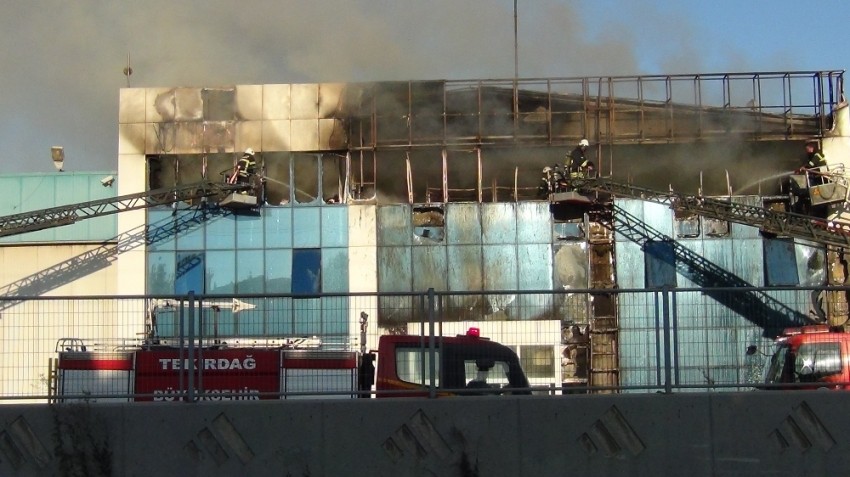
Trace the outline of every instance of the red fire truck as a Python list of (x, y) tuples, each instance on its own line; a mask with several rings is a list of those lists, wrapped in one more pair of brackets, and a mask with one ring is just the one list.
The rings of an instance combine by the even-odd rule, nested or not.
[(826, 325), (813, 325), (786, 329), (776, 341), (776, 348), (770, 359), (765, 378), (765, 389), (850, 389), (850, 333), (834, 329)]
[(325, 350), (317, 338), (295, 339), (271, 346), (229, 346), (221, 344), (191, 348), (186, 346), (144, 345), (128, 349), (92, 350), (80, 339), (59, 340), (55, 377), (55, 400), (117, 401), (242, 400), (272, 399), (369, 397), (373, 394), (380, 397), (428, 395), (432, 381), (439, 395), (494, 394), (530, 394), (529, 384), (516, 355), (510, 348), (480, 336), (475, 327), (464, 336), (434, 337), (433, 344), (428, 336), (389, 335), (380, 337), (377, 353)]

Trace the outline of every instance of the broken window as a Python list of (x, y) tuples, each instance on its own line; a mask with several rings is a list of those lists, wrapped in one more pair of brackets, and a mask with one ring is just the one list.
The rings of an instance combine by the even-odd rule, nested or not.
[(713, 218), (703, 217), (703, 222), (705, 230), (705, 237), (724, 237), (729, 235), (730, 231), (730, 226), (728, 221)]
[(445, 225), (444, 212), (442, 207), (414, 207), (412, 221), (414, 234), (421, 239), (437, 242), (443, 242), (445, 235)]
[(294, 180), (294, 198), (297, 203), (311, 203), (317, 200), (320, 192), (318, 183), (320, 162), (319, 157), (315, 154), (304, 154), (292, 153), (293, 160)]
[(343, 196), (342, 191), (343, 187), (344, 167), (345, 169), (344, 157), (336, 154), (326, 154), (321, 157), (322, 173), (322, 198), (327, 203), (340, 203)]
[(677, 238), (692, 238), (699, 237), (700, 233), (700, 217), (692, 212), (686, 211), (675, 210), (674, 215), (676, 234)]

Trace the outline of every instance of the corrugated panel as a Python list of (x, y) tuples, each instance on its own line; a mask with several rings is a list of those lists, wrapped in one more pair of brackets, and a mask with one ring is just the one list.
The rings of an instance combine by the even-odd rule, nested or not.
[(449, 266), (447, 262), (446, 249), (444, 246), (421, 246), (412, 248), (413, 280), (413, 290), (423, 291), (433, 287), (436, 291), (444, 291), (448, 289), (448, 272)]
[[(701, 270), (707, 268), (704, 266), (700, 266), (701, 261), (697, 261), (694, 267), (689, 267), (685, 268), (690, 271), (683, 274), (680, 270), (677, 279), (677, 285), (682, 288), (698, 287), (703, 280)], [(695, 258), (703, 256), (703, 241), (699, 239), (689, 239), (685, 240), (678, 240), (676, 244), (693, 253), (693, 255), (688, 255)], [(676, 257), (678, 262), (688, 259), (686, 257)]]
[(388, 292), (411, 291), (412, 281), (411, 247), (378, 247), (378, 285), (379, 291)]
[[(517, 245), (519, 282), (519, 289), (526, 290), (552, 290), (552, 253), (550, 244), (526, 244), (528, 245)], [(516, 308), (512, 310), (512, 317), (519, 319), (541, 319), (551, 314), (552, 310), (552, 299), (550, 294), (532, 294), (530, 295), (518, 295)]]
[(450, 245), (447, 247), (448, 263), (452, 265), (448, 269), (448, 285), (450, 291), (475, 291), (483, 289), (483, 279), (482, 250), (480, 245)]
[[(644, 201), (633, 199), (618, 199), (614, 201), (615, 205), (623, 210), (630, 215), (636, 218), (636, 220), (643, 220), (644, 214)], [(615, 235), (615, 241), (620, 242), (630, 242), (629, 238), (618, 232)]]
[[(759, 228), (736, 223), (731, 223), (731, 236), (738, 239), (747, 238), (759, 238), (760, 236)], [(731, 199), (736, 203), (741, 203), (747, 205), (759, 207), (763, 206), (762, 200), (757, 196), (744, 196), (746, 197), (736, 196)]]
[(484, 285), (484, 290), (513, 290), (519, 288), (518, 277), (518, 267), (516, 246), (512, 244), (508, 245), (483, 245)]
[(673, 228), (672, 211), (665, 205), (649, 202), (643, 202), (643, 213), (642, 217), (645, 224), (652, 229), (668, 237), (673, 237), (674, 232)]
[(378, 247), (387, 246), (410, 245), (412, 237), (411, 211), (409, 205), (392, 205), (388, 206), (380, 206), (377, 210), (377, 215)]
[(482, 239), (484, 244), (515, 244), (517, 240), (517, 224), (515, 204), (511, 203), (489, 203), (485, 204), (481, 204), (482, 228)]
[(482, 239), (480, 212), (479, 204), (473, 203), (450, 203), (446, 205), (446, 232), (447, 242), (449, 245), (460, 244), (480, 244)]
[(552, 240), (552, 236), (551, 215), (548, 202), (536, 201), (532, 202), (521, 202), (516, 205), (517, 223), (517, 243), (521, 244), (540, 243), (550, 244)]
[(733, 238), (730, 245), (727, 242), (727, 250), (730, 250), (734, 258), (732, 262), (734, 265), (732, 272), (738, 277), (756, 287), (764, 286), (763, 259), (763, 248), (761, 238), (751, 239), (739, 239)]
[(644, 253), (639, 244), (629, 241), (618, 241), (615, 246), (616, 266), (616, 274), (619, 287), (624, 288), (643, 288), (645, 283), (645, 276)]

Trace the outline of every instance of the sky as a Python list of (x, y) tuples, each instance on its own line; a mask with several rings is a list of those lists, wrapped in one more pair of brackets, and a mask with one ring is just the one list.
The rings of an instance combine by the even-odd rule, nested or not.
[(0, 174), (55, 172), (50, 156), (51, 145), (65, 147), (65, 171), (111, 171), (117, 169), (119, 89), (129, 86), (124, 71), (129, 57), (133, 72), (128, 81), (131, 87), (225, 86), (239, 84), (307, 83), (445, 79), (450, 80), (514, 78), (516, 52), (519, 78), (784, 71), (842, 70), (850, 67), (850, 2), (842, 0), (461, 0), (12, 0), (0, 5)]

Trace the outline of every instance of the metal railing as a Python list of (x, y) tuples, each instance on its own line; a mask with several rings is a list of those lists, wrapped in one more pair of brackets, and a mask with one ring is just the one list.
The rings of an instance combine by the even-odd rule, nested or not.
[[(784, 328), (819, 323), (843, 325), (847, 318), (847, 288), (738, 287), (734, 288), (606, 289), (463, 292), (297, 295), (175, 296), (14, 297), (0, 317), (0, 401), (135, 400), (371, 397), (375, 392), (368, 377), (357, 369), (362, 356), (377, 349), (381, 335), (420, 335), (417, 362), (398, 359), (395, 379), (405, 384), (381, 395), (418, 395), (467, 394), (475, 392), (454, 384), (472, 379), (475, 363), (460, 371), (466, 378), (452, 382), (447, 368), (427, 373), (443, 337), (462, 335), (470, 328), (478, 328), (482, 336), (510, 347), (517, 355), (530, 385), (526, 390), (538, 394), (733, 391), (760, 388), (773, 341)], [(432, 331), (438, 346), (429, 346)]]

